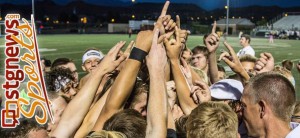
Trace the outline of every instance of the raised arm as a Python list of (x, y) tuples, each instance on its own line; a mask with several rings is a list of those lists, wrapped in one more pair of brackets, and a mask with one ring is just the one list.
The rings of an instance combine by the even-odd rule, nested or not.
[(86, 136), (92, 129), (95, 124), (100, 113), (103, 108), (104, 105), (107, 98), (108, 94), (110, 90), (109, 88), (105, 93), (95, 104), (89, 111), (85, 117), (80, 127), (77, 131), (74, 137), (75, 138), (81, 138)]
[(261, 52), (260, 57), (255, 64), (255, 72), (258, 74), (265, 72), (271, 71), (274, 70), (274, 59), (271, 53), (262, 53)]
[(165, 71), (164, 69), (166, 65), (167, 61), (167, 59), (165, 49), (162, 44), (157, 44), (159, 31), (160, 30), (156, 29), (154, 34), (151, 49), (147, 58), (147, 66), (149, 71), (150, 79), (150, 88), (149, 99), (147, 109), (148, 112), (147, 117), (147, 122), (146, 137), (149, 138), (165, 138), (167, 134), (167, 118), (168, 106), (166, 89), (165, 80)]
[(170, 60), (172, 73), (174, 78), (174, 80), (176, 87), (178, 98), (181, 106), (183, 110), (186, 115), (190, 114), (190, 113), (196, 106), (196, 104), (195, 104), (190, 96), (190, 90), (188, 85), (182, 72), (181, 71), (180, 66), (179, 55), (181, 51), (182, 47), (182, 45), (180, 41), (179, 30), (176, 26), (175, 28), (176, 28), (175, 34), (176, 32), (176, 41), (175, 39), (167, 40), (169, 39), (164, 39), (164, 43), (166, 47), (167, 51), (167, 56), (168, 56)]
[(205, 44), (208, 50), (209, 54), (208, 53), (209, 67), (209, 73), (210, 79), (212, 84), (218, 81), (219, 80), (218, 73), (217, 62), (216, 55), (216, 51), (219, 46), (219, 37), (216, 33), (216, 20), (213, 25), (212, 32), (205, 40)]
[[(149, 51), (151, 47), (153, 36), (153, 31), (141, 31), (138, 35), (136, 39), (136, 48), (138, 49), (133, 49), (131, 52), (130, 58), (127, 60), (125, 66), (121, 71), (113, 85), (110, 93), (103, 108), (93, 129), (94, 131), (101, 130), (106, 120), (110, 118), (113, 114), (123, 109), (124, 106), (134, 86), (135, 81), (142, 62), (144, 58)], [(166, 21), (166, 26), (168, 23), (169, 19), (165, 19), (165, 20), (162, 19), (166, 14), (169, 4), (169, 2), (167, 1), (162, 11), (160, 18), (159, 17), (160, 22), (157, 22), (156, 26), (164, 33), (163, 21)], [(143, 57), (139, 56), (138, 58), (136, 55), (143, 55)]]
[(226, 42), (224, 42), (225, 47), (228, 49), (229, 52), (229, 56), (227, 53), (222, 56), (224, 57), (220, 57), (234, 72), (238, 74), (243, 78), (243, 82), (249, 81), (250, 77), (246, 71), (242, 66), (238, 57), (232, 47)]
[[(110, 118), (112, 115), (121, 110), (122, 110), (134, 86), (136, 78), (142, 62), (135, 59), (129, 58), (126, 62), (124, 67), (119, 74), (116, 79), (114, 83), (108, 96), (104, 106), (99, 116), (95, 125), (92, 130), (97, 131), (97, 130), (101, 130), (106, 120)], [(153, 38), (148, 36), (153, 34), (152, 33), (147, 31), (145, 32), (140, 32), (137, 37), (136, 41), (137, 47), (135, 48), (142, 51), (146, 54), (148, 50), (147, 45), (151, 44), (151, 39)], [(149, 39), (150, 39), (150, 43), (147, 43)], [(134, 54), (134, 49), (131, 54)]]
[(59, 138), (61, 137), (65, 138), (66, 137), (70, 137), (76, 130), (80, 125), (88, 111), (100, 83), (100, 82), (105, 74), (112, 71), (124, 60), (125, 60), (125, 57), (119, 57), (117, 60), (117, 55), (121, 48), (123, 47), (124, 43), (119, 43), (113, 47), (104, 58), (100, 64), (97, 68), (93, 73), (92, 77), (89, 78), (78, 94), (71, 101), (66, 108), (63, 113), (60, 121), (58, 125), (55, 130), (54, 129), (50, 137), (55, 137)]

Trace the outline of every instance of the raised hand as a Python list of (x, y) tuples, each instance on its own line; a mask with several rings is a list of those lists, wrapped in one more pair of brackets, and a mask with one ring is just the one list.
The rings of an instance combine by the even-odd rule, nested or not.
[(176, 16), (176, 25), (179, 29), (180, 30), (179, 33), (181, 43), (185, 44), (187, 41), (188, 36), (190, 33), (190, 31), (181, 29), (180, 17), (177, 15)]
[(166, 66), (167, 62), (167, 58), (165, 49), (163, 45), (162, 44), (158, 44), (159, 31), (160, 30), (156, 29), (154, 31), (153, 41), (152, 39), (152, 45), (149, 53), (147, 57), (146, 56), (147, 66), (150, 74), (153, 71), (164, 71), (164, 67)]
[(212, 33), (205, 39), (205, 44), (207, 48), (210, 53), (213, 52), (215, 52), (218, 47), (219, 47), (219, 42), (220, 44), (219, 39), (220, 39), (218, 35), (216, 33), (216, 21), (215, 21), (212, 29)]
[(179, 30), (179, 29), (176, 25), (175, 29), (176, 39), (173, 39), (169, 40), (166, 38), (164, 38), (164, 43), (166, 47), (167, 52), (167, 56), (168, 56), (170, 60), (178, 60), (179, 58), (179, 56), (181, 52), (182, 48), (181, 46), (182, 46), (180, 41)]
[(134, 45), (134, 41), (131, 41), (128, 45), (126, 49), (123, 54), (125, 55), (123, 56), (129, 57), (131, 51)]
[[(168, 1), (166, 1), (166, 2), (157, 21), (155, 25), (157, 27), (158, 27), (159, 30), (161, 35), (165, 34), (167, 26), (168, 25), (170, 20), (171, 20), (171, 16), (170, 15), (166, 15), (170, 2)], [(168, 30), (170, 26), (170, 29), (172, 24), (170, 21), (170, 25), (168, 26)]]
[(224, 58), (223, 57), (229, 58), (227, 59), (232, 60), (232, 58), (230, 54), (226, 51), (222, 51), (222, 53), (221, 53), (219, 58), (218, 61), (220, 61)]
[(255, 64), (255, 72), (259, 74), (260, 73), (271, 71), (274, 69), (274, 59), (271, 53), (262, 53), (261, 52), (260, 57)]
[(239, 58), (238, 57), (232, 47), (225, 41), (224, 44), (225, 46), (229, 51), (230, 56), (226, 56), (222, 57), (222, 60), (236, 73), (242, 76), (244, 79), (246, 81), (250, 79), (250, 77), (244, 69), (240, 62)]
[(230, 67), (231, 67), (234, 72), (239, 73), (243, 71), (244, 69), (241, 64), (239, 59), (232, 47), (225, 41), (224, 44), (225, 46), (229, 51), (230, 56), (226, 56), (222, 57), (222, 60)]
[(120, 64), (120, 63), (126, 59), (126, 57), (122, 55), (123, 56), (120, 56), (117, 60), (118, 54), (123, 46), (125, 45), (126, 41), (122, 41), (118, 42), (113, 48), (111, 48), (107, 54), (103, 59), (99, 65), (97, 69), (98, 72), (99, 69), (105, 71), (103, 72), (108, 73), (114, 71), (116, 67), (117, 68)]
[(199, 104), (205, 102), (211, 101), (211, 93), (208, 85), (205, 83), (201, 81), (196, 81), (195, 84), (196, 84), (193, 88), (192, 86), (191, 94), (193, 99), (196, 104)]

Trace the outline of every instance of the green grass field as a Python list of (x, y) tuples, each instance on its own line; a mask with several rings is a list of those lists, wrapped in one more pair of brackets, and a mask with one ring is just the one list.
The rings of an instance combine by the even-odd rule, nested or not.
[[(83, 53), (87, 48), (94, 47), (99, 48), (103, 53), (107, 53), (108, 50), (116, 43), (121, 40), (127, 41), (129, 43), (130, 41), (135, 39), (136, 35), (133, 35), (131, 39), (128, 38), (128, 35), (101, 34), (97, 34), (93, 35), (38, 35), (38, 42), (41, 56), (48, 58), (52, 61), (57, 58), (64, 57), (70, 58), (74, 60), (81, 77), (84, 73), (81, 68), (81, 60)], [(272, 53), (275, 58), (275, 62), (278, 63), (285, 59), (289, 59), (296, 62), (300, 61), (300, 41), (294, 40), (273, 40), (276, 42), (273, 44), (269, 44), (267, 38), (255, 38), (251, 40), (251, 44), (255, 50), (258, 57), (261, 52), (268, 52)], [(189, 36), (188, 43), (188, 47), (192, 48), (197, 45), (202, 45), (202, 40), (203, 36)], [(0, 52), (1, 50), (0, 63), (1, 67), (0, 70), (0, 74), (3, 75), (4, 68), (3, 63), (5, 57), (4, 54), (4, 37), (0, 37)], [(228, 41), (234, 48), (237, 52), (241, 47), (237, 37), (229, 37)], [(298, 100), (300, 100), (300, 75), (294, 67), (293, 74), (296, 80), (297, 87), (298, 93)], [(222, 43), (218, 51), (225, 48)]]

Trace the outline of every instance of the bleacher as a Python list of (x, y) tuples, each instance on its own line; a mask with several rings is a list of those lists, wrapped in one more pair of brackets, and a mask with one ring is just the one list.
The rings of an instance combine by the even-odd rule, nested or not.
[(287, 16), (286, 16), (277, 21), (273, 24), (274, 29), (279, 29), (279, 30), (283, 29), (285, 30), (289, 30), (297, 28), (300, 29), (300, 15), (289, 15)]

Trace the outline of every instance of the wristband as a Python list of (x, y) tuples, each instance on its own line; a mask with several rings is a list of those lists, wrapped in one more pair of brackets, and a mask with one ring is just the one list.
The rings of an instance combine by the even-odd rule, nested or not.
[(138, 48), (134, 47), (133, 48), (130, 54), (129, 59), (133, 59), (138, 61), (143, 62), (144, 58), (146, 57), (148, 53)]

